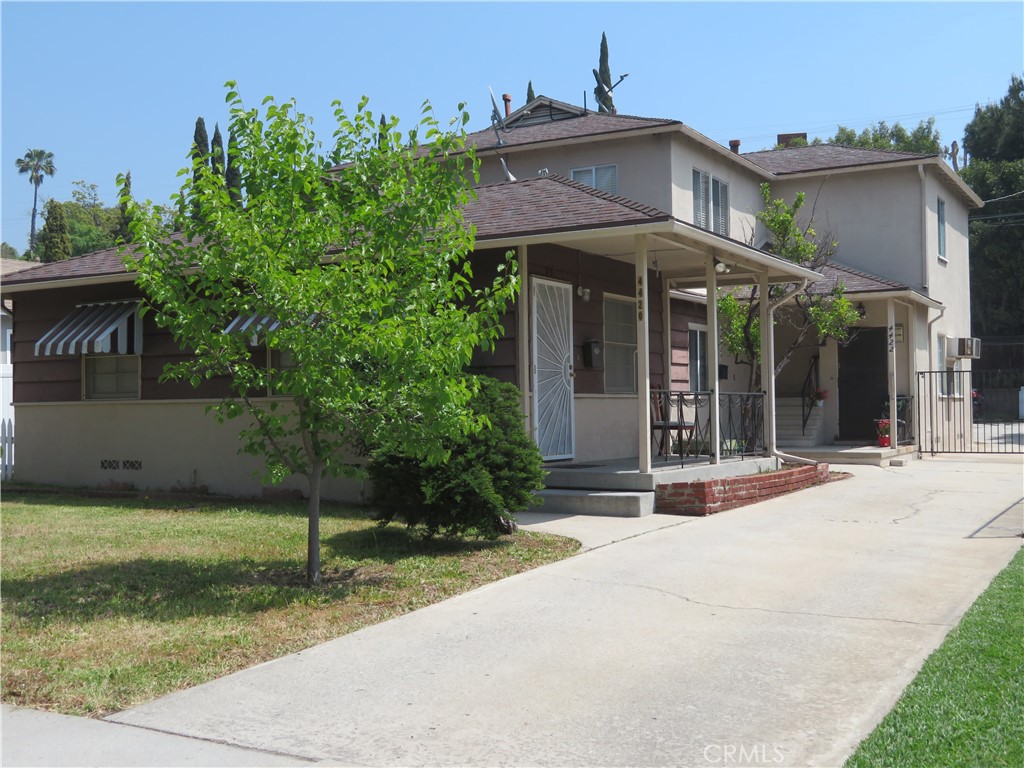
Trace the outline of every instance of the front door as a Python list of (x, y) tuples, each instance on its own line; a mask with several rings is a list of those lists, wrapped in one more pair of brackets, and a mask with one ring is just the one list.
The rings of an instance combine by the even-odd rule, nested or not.
[(874, 421), (883, 417), (883, 406), (888, 397), (886, 328), (862, 328), (848, 345), (839, 347), (838, 357), (839, 423), (840, 440), (874, 440), (876, 435)]
[(532, 412), (534, 435), (545, 460), (574, 458), (574, 383), (572, 333), (572, 285), (534, 277), (531, 283), (532, 360), (534, 405)]

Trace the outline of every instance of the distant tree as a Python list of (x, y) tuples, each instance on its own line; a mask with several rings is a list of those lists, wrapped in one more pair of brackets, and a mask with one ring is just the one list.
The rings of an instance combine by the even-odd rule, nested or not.
[(131, 174), (130, 170), (124, 174), (119, 194), (118, 212), (116, 225), (113, 232), (116, 243), (127, 243), (131, 242), (131, 229), (130, 225), (131, 221), (129, 206), (132, 197)]
[(964, 150), (970, 161), (960, 172), (962, 178), (985, 203), (981, 210), (971, 212), (969, 221), (972, 334), (983, 336), (1024, 335), (1024, 195), (1024, 79), (1013, 74), (1007, 94), (999, 103), (976, 108), (975, 115), (964, 131)]
[[(798, 348), (817, 344), (826, 339), (847, 340), (850, 329), (860, 318), (845, 294), (843, 284), (834, 285), (827, 293), (816, 290), (812, 284), (802, 287), (796, 283), (771, 286), (768, 300), (772, 302), (791, 294), (791, 300), (775, 311), (776, 323), (788, 325), (796, 331), (791, 343), (777, 352), (775, 375), (782, 371)], [(805, 202), (805, 193), (799, 192), (791, 206), (781, 199), (772, 200), (770, 186), (765, 183), (760, 186), (765, 208), (755, 216), (769, 231), (771, 239), (768, 249), (778, 257), (818, 272), (831, 261), (838, 245), (828, 233), (818, 236), (812, 222), (801, 228), (798, 222), (799, 213)], [(741, 362), (750, 366), (749, 392), (761, 391), (760, 354), (761, 347), (760, 304), (765, 297), (759, 296), (756, 284), (739, 295), (724, 291), (719, 298), (718, 306), (723, 346)]]
[[(322, 477), (363, 472), (345, 457), (377, 448), (392, 449), (437, 465), (447, 460), (446, 441), (485, 426), (469, 407), (475, 386), (462, 374), (477, 347), (491, 348), (502, 332), (501, 317), (519, 286), (512, 252), (488, 287), (474, 290), (470, 285), (473, 230), (462, 217), (479, 166), (473, 149), (465, 146), (465, 111), (448, 131), (441, 127), (427, 104), (416, 128), (403, 137), (393, 117), (383, 146), (379, 140), (379, 127), (364, 98), (353, 114), (334, 101), (333, 146), (325, 156), (308, 117), (297, 111), (295, 103), (264, 100), (262, 109), (248, 109), (228, 82), (231, 124), (247, 205), (242, 210), (227, 196), (224, 179), (211, 174), (188, 177), (177, 196), (200, 213), (181, 233), (171, 233), (151, 206), (131, 203), (137, 259), (126, 256), (125, 263), (138, 271), (136, 282), (154, 308), (155, 321), (195, 355), (165, 368), (163, 377), (199, 383), (212, 376), (229, 375), (232, 394), (214, 409), (221, 420), (244, 416), (242, 451), (264, 459), (267, 481), (298, 474), (308, 481), (307, 583), (320, 582), (320, 492)], [(276, 321), (261, 334), (268, 355), (253, 353), (250, 334), (223, 333), (236, 316), (266, 315)], [(343, 164), (347, 170), (332, 176), (328, 169)], [(269, 388), (286, 401), (265, 398)]]
[(534, 91), (531, 79), (528, 83), (526, 98), (526, 103), (530, 103), (536, 98), (534, 92)]
[[(190, 155), (192, 162), (193, 179), (198, 183), (203, 173), (209, 167), (210, 145), (204, 119), (201, 115), (196, 121), (192, 147)], [(198, 215), (198, 207), (194, 207), (191, 214), (193, 218)]]
[(100, 212), (103, 207), (98, 194), (98, 188), (96, 184), (87, 182), (83, 180), (77, 180), (71, 183), (74, 188), (72, 192), (72, 201), (77, 204), (89, 214), (95, 226), (100, 227)]
[(17, 249), (12, 246), (5, 241), (0, 244), (0, 258), (7, 259), (20, 259), (21, 257)]
[(241, 178), (238, 166), (237, 147), (234, 134), (232, 130), (229, 135), (226, 160), (225, 173), (225, 183), (230, 198), (236, 205), (240, 205), (242, 201), (241, 182)]
[(215, 124), (215, 129), (211, 144), (210, 153), (211, 169), (213, 173), (220, 175), (224, 175), (225, 160), (223, 140), (219, 128), (219, 124)]
[(62, 202), (71, 244), (71, 256), (77, 256), (113, 247), (116, 243), (116, 231), (119, 219), (119, 210), (114, 207), (105, 207), (99, 196), (97, 185), (83, 180), (73, 181), (72, 201)]
[(55, 172), (54, 157), (53, 153), (40, 149), (29, 149), (22, 158), (17, 158), (16, 163), (19, 174), (29, 174), (29, 179), (34, 188), (33, 206), (32, 210), (29, 245), (29, 251), (33, 250), (35, 244), (38, 196), (38, 190), (45, 176), (53, 176)]
[(890, 150), (922, 154), (936, 154), (944, 157), (948, 155), (948, 148), (942, 145), (939, 132), (935, 130), (935, 118), (931, 117), (926, 120), (922, 120), (913, 131), (909, 131), (898, 122), (890, 127), (884, 120), (865, 129), (858, 134), (853, 129), (838, 125), (836, 135), (828, 139), (825, 143), (872, 149)]
[(595, 76), (598, 81), (594, 92), (599, 108), (599, 112), (614, 113), (615, 109), (612, 96), (612, 78), (609, 63), (609, 55), (606, 34), (602, 33), (600, 52), (599, 67), (595, 72)]
[(65, 260), (72, 257), (71, 239), (69, 235), (68, 224), (63, 204), (58, 201), (50, 199), (47, 203), (45, 209), (45, 222), (39, 236), (39, 242), (40, 260), (44, 262), (53, 262)]

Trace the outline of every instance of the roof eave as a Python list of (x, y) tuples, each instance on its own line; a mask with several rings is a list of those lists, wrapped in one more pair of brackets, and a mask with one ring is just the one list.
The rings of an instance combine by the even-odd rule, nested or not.
[(77, 287), (128, 282), (134, 282), (137, 275), (133, 271), (123, 273), (114, 273), (68, 278), (57, 278), (23, 282), (11, 284), (5, 282), (0, 288), (0, 295), (6, 296), (10, 294), (34, 290)]
[(944, 305), (940, 302), (911, 289), (899, 288), (897, 289), (881, 289), (873, 291), (865, 291), (845, 292), (844, 296), (849, 300), (855, 300), (859, 301), (885, 299), (902, 299), (925, 306), (930, 309), (941, 309)]

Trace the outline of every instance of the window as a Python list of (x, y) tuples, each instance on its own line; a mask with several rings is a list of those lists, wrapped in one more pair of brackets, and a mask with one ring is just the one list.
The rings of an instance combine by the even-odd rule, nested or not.
[(83, 358), (84, 372), (84, 400), (138, 399), (140, 395), (139, 355), (105, 355), (103, 356), (87, 356)]
[(271, 369), (268, 373), (268, 396), (280, 395), (281, 394), (275, 385), (275, 376), (279, 377), (282, 373), (297, 368), (291, 349), (270, 349), (268, 363)]
[(708, 376), (707, 343), (707, 331), (702, 327), (691, 324), (689, 331), (689, 346), (688, 351), (690, 391), (697, 392), (705, 392), (710, 391), (710, 382)]
[(694, 224), (699, 227), (725, 236), (729, 236), (729, 205), (728, 184), (703, 171), (693, 168)]
[(605, 297), (604, 306), (605, 359), (604, 364), (605, 393), (614, 393), (635, 394), (637, 390), (637, 346), (635, 301)]
[(585, 184), (593, 188), (612, 194), (618, 194), (617, 177), (617, 165), (605, 165), (575, 168), (570, 171), (572, 180)]
[(946, 249), (946, 227), (945, 204), (943, 198), (937, 198), (937, 229), (938, 255), (941, 260), (947, 260)]

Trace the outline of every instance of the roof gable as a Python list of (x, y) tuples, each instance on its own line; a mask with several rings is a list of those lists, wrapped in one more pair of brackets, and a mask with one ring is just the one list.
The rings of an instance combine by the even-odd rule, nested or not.
[(886, 150), (869, 149), (832, 144), (821, 144), (745, 153), (741, 155), (769, 172), (779, 175), (872, 165), (920, 160), (937, 156)]

